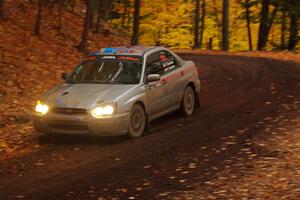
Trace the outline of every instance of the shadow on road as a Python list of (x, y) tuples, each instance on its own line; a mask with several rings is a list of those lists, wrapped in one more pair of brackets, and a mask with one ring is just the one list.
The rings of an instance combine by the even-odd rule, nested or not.
[[(87, 135), (65, 134), (53, 134), (49, 135), (45, 135), (39, 136), (37, 138), (38, 143), (41, 145), (53, 144), (58, 145), (75, 145), (79, 144), (88, 145), (106, 145), (119, 144), (129, 139), (130, 138), (126, 135), (112, 136), (105, 136)], [(150, 132), (146, 132), (144, 133), (144, 137), (150, 134), (155, 134), (155, 132), (158, 132), (174, 124), (179, 123), (180, 120), (184, 119), (179, 111), (176, 111), (151, 122), (150, 127), (151, 127)], [(199, 109), (195, 109), (195, 113), (196, 113), (200, 110)]]

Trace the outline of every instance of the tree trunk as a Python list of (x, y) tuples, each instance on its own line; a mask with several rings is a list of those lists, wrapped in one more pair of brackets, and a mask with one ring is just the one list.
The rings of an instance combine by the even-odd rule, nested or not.
[(290, 34), (289, 39), (288, 50), (294, 50), (297, 44), (298, 30), (298, 17), (297, 12), (293, 11), (295, 12), (292, 11), (290, 14)]
[(98, 11), (97, 15), (96, 28), (95, 32), (98, 33), (99, 33), (101, 25), (101, 21), (102, 15), (101, 14), (103, 10), (103, 6), (102, 8), (103, 4), (101, 0), (98, 5)]
[(286, 47), (286, 45), (285, 41), (286, 35), (285, 36), (286, 32), (286, 25), (287, 21), (286, 16), (287, 18), (286, 13), (286, 11), (283, 11), (281, 21), (281, 44), (280, 46), (283, 51)]
[(198, 49), (199, 47), (199, 22), (200, 6), (200, 0), (196, 0), (195, 3), (196, 3), (195, 6), (195, 13), (194, 24), (195, 22), (194, 27), (195, 27), (194, 34), (194, 49)]
[(161, 37), (161, 28), (158, 28), (158, 30), (156, 40), (156, 46), (160, 46), (161, 42), (160, 43)]
[(257, 48), (258, 50), (262, 50), (265, 49), (267, 41), (268, 24), (269, 6), (269, 0), (262, 0), (262, 5), (260, 22), (258, 38), (258, 44)]
[(5, 10), (4, 5), (5, 7), (5, 0), (0, 0), (0, 18), (4, 19), (5, 17)]
[(40, 34), (41, 23), (42, 19), (43, 5), (43, 0), (39, 0), (38, 3), (38, 10), (37, 12), (35, 26), (34, 33), (39, 36)]
[(213, 50), (213, 38), (209, 38), (208, 47), (209, 50)]
[(229, 0), (223, 0), (223, 9), (222, 26), (222, 50), (227, 51), (229, 50), (229, 36), (228, 32), (229, 26)]
[(252, 40), (251, 25), (250, 16), (250, 12), (249, 8), (250, 8), (249, 0), (246, 0), (246, 14), (247, 28), (248, 36), (249, 50), (252, 51), (253, 49)]
[(82, 36), (81, 42), (80, 43), (77, 47), (79, 51), (83, 53), (87, 53), (88, 38), (90, 29), (90, 24), (93, 7), (93, 0), (86, 0), (86, 12), (85, 16), (84, 25)]
[(54, 10), (55, 4), (58, 2), (54, 1), (50, 1), (52, 0), (48, 1), (50, 0), (45, 0), (45, 2), (47, 5), (49, 14), (52, 15), (53, 13), (53, 8)]
[(58, 26), (57, 28), (60, 33), (62, 30), (62, 22), (63, 12), (64, 8), (65, 0), (60, 0), (59, 3), (58, 16), (59, 14), (58, 19)]
[(140, 11), (140, 2), (141, 4), (140, 0), (135, 0), (134, 9), (135, 7), (134, 16), (133, 32), (132, 39), (132, 45), (138, 45), (139, 41), (138, 42), (139, 38), (139, 27)]
[[(90, 11), (91, 12), (90, 15), (89, 25), (90, 27), (88, 28), (93, 29), (94, 27), (94, 16), (95, 12), (94, 11), (94, 7), (95, 6), (93, 6)], [(92, 2), (93, 4), (94, 5), (93, 1), (94, 3), (94, 0), (92, 0), (91, 4)]]
[(113, 4), (111, 3), (114, 3), (110, 0), (105, 0), (105, 15), (104, 19), (106, 23), (110, 18), (111, 13)]
[(202, 12), (201, 23), (200, 40), (199, 44), (201, 48), (203, 45), (204, 32), (205, 28), (205, 24), (206, 10), (206, 0), (203, 0), (202, 3)]

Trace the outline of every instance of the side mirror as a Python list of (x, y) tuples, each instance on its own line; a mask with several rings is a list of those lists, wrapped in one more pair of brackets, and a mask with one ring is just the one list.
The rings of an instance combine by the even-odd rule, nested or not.
[(151, 82), (155, 82), (160, 80), (161, 79), (159, 74), (151, 74), (147, 75), (147, 78), (146, 79), (148, 83)]
[(62, 73), (61, 76), (62, 79), (66, 81), (68, 78), (69, 80), (70, 74), (71, 73)]

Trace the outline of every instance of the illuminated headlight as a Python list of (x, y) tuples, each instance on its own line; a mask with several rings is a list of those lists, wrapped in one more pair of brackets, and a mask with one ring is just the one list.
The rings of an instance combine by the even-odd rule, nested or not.
[(100, 118), (101, 116), (110, 115), (114, 114), (116, 111), (116, 104), (113, 103), (111, 104), (100, 105), (96, 107), (91, 110), (91, 115), (96, 118)]
[(49, 107), (45, 104), (43, 104), (39, 101), (38, 100), (36, 107), (35, 106), (35, 111), (40, 114), (44, 115), (49, 111)]

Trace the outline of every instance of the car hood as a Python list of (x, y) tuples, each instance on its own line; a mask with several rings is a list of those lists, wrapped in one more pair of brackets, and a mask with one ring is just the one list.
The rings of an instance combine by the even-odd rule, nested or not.
[(126, 93), (133, 89), (137, 87), (136, 85), (126, 85), (104, 84), (62, 84), (50, 90), (46, 93), (42, 99), (46, 103), (53, 107), (61, 107), (78, 108), (89, 109), (98, 104), (106, 102), (116, 102), (122, 95), (126, 95)]

